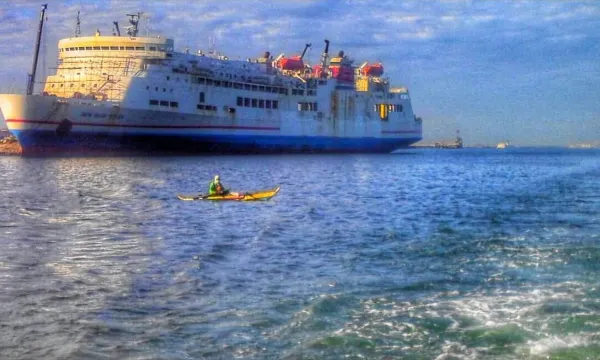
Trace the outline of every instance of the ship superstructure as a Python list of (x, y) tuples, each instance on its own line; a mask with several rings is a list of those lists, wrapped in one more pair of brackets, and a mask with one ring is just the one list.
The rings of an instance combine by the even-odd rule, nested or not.
[(139, 15), (130, 15), (132, 25), (127, 36), (121, 36), (117, 26), (117, 34), (66, 38), (58, 42), (58, 67), (55, 75), (48, 76), (41, 95), (0, 95), (0, 106), (10, 131), (17, 136), (25, 154), (64, 151), (102, 152), (111, 150), (209, 152), (389, 152), (421, 140), (422, 128), (421, 120), (414, 115), (408, 90), (401, 87), (392, 87), (384, 76), (381, 63), (356, 65), (343, 51), (330, 58), (327, 39), (319, 64), (311, 66), (303, 62), (308, 43), (301, 56), (286, 57), (282, 54), (274, 57), (268, 52), (261, 57), (244, 61), (233, 60), (214, 52), (202, 53), (176, 52), (173, 39), (161, 37), (140, 37), (137, 30)]

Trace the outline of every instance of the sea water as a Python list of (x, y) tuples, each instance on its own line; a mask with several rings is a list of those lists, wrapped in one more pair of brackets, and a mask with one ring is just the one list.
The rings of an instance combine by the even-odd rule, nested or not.
[[(518, 149), (407, 150), (385, 155), (306, 155), (162, 157), (150, 158), (0, 158), (0, 359), (549, 359), (598, 359), (600, 352), (600, 154), (598, 150)], [(175, 194), (207, 192), (210, 179), (216, 174), (235, 192), (281, 187), (280, 194), (266, 202), (179, 201)]]

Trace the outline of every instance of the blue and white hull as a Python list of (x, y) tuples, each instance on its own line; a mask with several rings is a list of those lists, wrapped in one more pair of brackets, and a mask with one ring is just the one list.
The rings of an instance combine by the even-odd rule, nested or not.
[(376, 128), (357, 121), (350, 123), (333, 119), (300, 117), (292, 113), (255, 119), (229, 116), (212, 116), (130, 108), (99, 101), (76, 99), (61, 99), (51, 96), (0, 95), (0, 107), (3, 111), (9, 130), (17, 137), (25, 155), (76, 154), (93, 154), (138, 153), (142, 154), (177, 153), (248, 153), (307, 152), (371, 152), (386, 153), (404, 147), (421, 140), (421, 122), (411, 122), (411, 128), (401, 128), (385, 122)]
[(348, 139), (329, 137), (313, 137), (230, 135), (175, 135), (147, 134), (141, 135), (127, 134), (74, 132), (68, 135), (57, 135), (55, 131), (23, 130), (13, 131), (22, 147), (24, 155), (39, 155), (57, 153), (97, 154), (108, 154), (120, 152), (139, 153), (250, 153), (288, 153), (317, 152), (342, 153), (363, 152), (386, 153), (408, 146), (421, 138), (391, 139), (365, 138)]

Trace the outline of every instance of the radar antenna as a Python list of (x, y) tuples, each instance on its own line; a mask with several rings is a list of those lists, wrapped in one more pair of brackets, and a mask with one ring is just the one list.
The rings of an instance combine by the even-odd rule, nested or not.
[(208, 53), (213, 55), (216, 54), (215, 39), (215, 37), (210, 35), (208, 41), (209, 39)]
[(127, 31), (127, 34), (132, 37), (136, 37), (138, 33), (138, 26), (141, 14), (143, 13), (139, 12), (136, 14), (125, 14), (130, 17), (129, 21), (131, 25), (131, 26), (126, 27)]
[(75, 33), (75, 37), (79, 37), (81, 33), (80, 24), (80, 11), (78, 11), (77, 16), (77, 20)]

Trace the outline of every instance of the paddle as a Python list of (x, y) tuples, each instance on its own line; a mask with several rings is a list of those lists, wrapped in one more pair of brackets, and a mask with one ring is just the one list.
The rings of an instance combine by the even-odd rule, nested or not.
[(211, 196), (219, 196), (224, 197), (228, 195), (231, 195), (236, 197), (240, 199), (244, 197), (245, 195), (249, 195), (252, 196), (249, 194), (243, 194), (235, 192), (227, 191), (226, 193), (222, 194), (213, 194), (199, 195), (195, 197), (192, 198), (195, 200), (201, 200), (209, 198)]
[(246, 196), (250, 196), (249, 197), (256, 200), (256, 198), (251, 194), (253, 193), (243, 193), (245, 194), (240, 194), (241, 198), (242, 199), (246, 197)]

